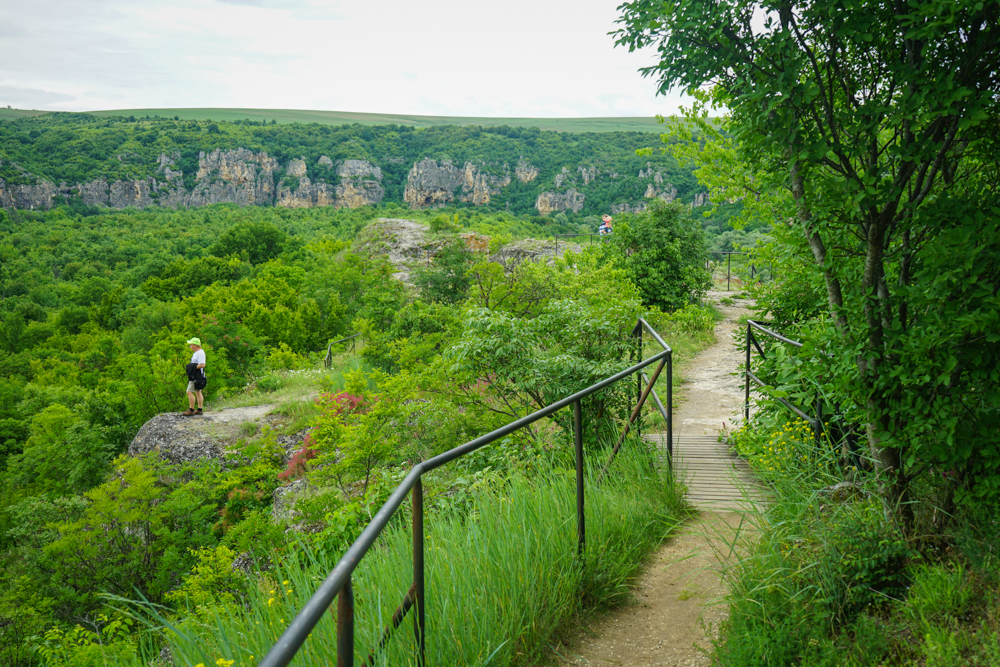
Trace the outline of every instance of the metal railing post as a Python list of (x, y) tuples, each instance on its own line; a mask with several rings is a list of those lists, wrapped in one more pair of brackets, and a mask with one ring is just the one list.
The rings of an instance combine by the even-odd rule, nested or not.
[(744, 425), (749, 424), (750, 412), (750, 379), (749, 377), (751, 361), (752, 327), (748, 321), (747, 327), (744, 381), (745, 379), (745, 390)]
[(354, 661), (354, 600), (351, 580), (349, 577), (338, 595), (337, 614), (337, 667), (353, 667)]
[[(636, 363), (641, 363), (643, 354), (643, 333), (641, 328), (637, 329), (636, 341), (637, 339)], [(643, 389), (642, 373), (636, 373), (637, 389), (637, 405), (642, 401)], [(636, 435), (641, 438), (641, 412), (636, 419)]]
[(578, 557), (582, 557), (585, 547), (585, 516), (584, 493), (584, 465), (582, 411), (581, 401), (577, 400), (574, 404), (574, 441), (576, 464), (576, 484), (578, 531)]
[(731, 254), (727, 254), (727, 292), (730, 291), (731, 264)]
[(673, 411), (672, 400), (672, 352), (667, 358), (666, 373), (667, 371), (667, 390), (666, 394), (667, 400), (667, 425), (668, 455), (669, 463), (672, 467), (673, 443), (672, 412)]
[(421, 667), (425, 666), (425, 641), (426, 637), (425, 614), (424, 539), (424, 514), (422, 484), (422, 478), (417, 478), (412, 491), (412, 512), (413, 576), (416, 608), (414, 622), (415, 635), (417, 646), (417, 665)]

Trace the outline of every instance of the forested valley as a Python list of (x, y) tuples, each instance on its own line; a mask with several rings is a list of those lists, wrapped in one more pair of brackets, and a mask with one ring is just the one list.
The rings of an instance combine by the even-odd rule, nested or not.
[[(538, 261), (495, 253), (530, 236), (555, 249), (552, 231), (576, 231), (570, 222), (462, 207), (416, 211), (395, 207), (281, 209), (223, 204), (184, 210), (76, 211), (66, 203), (48, 211), (10, 210), (0, 213), (3, 298), (0, 319), (0, 424), (2, 591), (0, 598), (0, 663), (14, 665), (150, 664), (173, 656), (174, 664), (255, 664), (312, 589), (319, 570), (335, 561), (412, 463), (444, 451), (620, 370), (628, 363), (630, 331), (642, 313), (688, 354), (711, 339), (712, 314), (696, 302), (708, 283), (703, 225), (686, 205), (659, 201), (642, 213), (618, 216), (613, 242), (585, 244)], [(435, 535), (459, 534), (498, 501), (565, 503), (566, 423), (556, 420), (541, 430), (518, 433), (426, 482)], [(608, 515), (591, 529), (610, 545), (585, 571), (573, 566), (559, 577), (565, 587), (580, 576), (596, 578), (593, 604), (614, 602), (646, 551), (674, 524), (681, 506), (675, 491), (643, 458), (623, 458), (621, 478), (607, 484)], [(272, 403), (275, 414), (267, 424), (246, 423), (216, 457), (171, 460), (167, 452), (129, 455), (129, 445), (148, 419), (187, 408), (185, 368), (189, 338), (199, 337), (209, 356), (206, 410)], [(575, 610), (575, 596), (556, 586), (540, 604), (550, 616), (517, 644), (501, 649), (497, 637), (522, 632), (503, 609), (476, 642), (457, 634), (434, 644), (436, 654), (464, 663), (486, 648), (508, 659), (519, 651), (531, 652)], [(403, 217), (426, 227), (422, 250), (404, 284), (386, 257), (387, 227), (378, 220)], [(588, 448), (600, 453), (627, 403), (625, 387), (588, 400)], [(236, 645), (228, 634), (247, 622), (262, 629), (256, 640)], [(332, 345), (330, 366), (323, 364), (330, 342), (357, 333), (356, 346)], [(274, 499), (286, 493), (296, 499), (292, 513)], [(206, 630), (221, 613), (235, 625)], [(373, 633), (387, 621), (378, 612), (368, 619)], [(493, 565), (497, 576), (509, 569), (501, 553)], [(558, 561), (562, 541), (546, 545)], [(470, 591), (481, 587), (468, 566)], [(537, 526), (525, 518), (526, 541)]]

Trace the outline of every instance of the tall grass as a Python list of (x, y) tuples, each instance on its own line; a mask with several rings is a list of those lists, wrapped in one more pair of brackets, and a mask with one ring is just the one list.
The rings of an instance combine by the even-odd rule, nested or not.
[[(468, 513), (428, 517), (426, 524), (427, 656), (430, 664), (447, 665), (528, 664), (539, 656), (546, 642), (581, 608), (618, 605), (629, 598), (629, 585), (648, 554), (659, 545), (678, 522), (684, 508), (677, 490), (656, 466), (652, 453), (635, 444), (620, 454), (610, 475), (598, 487), (594, 468), (587, 470), (586, 513), (587, 544), (583, 559), (577, 559), (575, 493), (575, 478), (571, 471), (555, 471), (530, 479), (520, 475), (487, 487), (474, 500)], [(274, 643), (300, 607), (332, 569), (340, 554), (305, 550), (299, 564), (261, 573), (246, 605), (190, 613), (167, 633), (176, 664), (215, 665), (217, 660), (234, 660), (234, 666), (254, 664)], [(412, 561), (408, 521), (404, 517), (385, 531), (354, 573), (356, 660), (363, 660), (377, 641), (411, 583)], [(332, 612), (321, 621), (294, 660), (293, 665), (327, 665), (335, 663), (335, 619)], [(377, 658), (376, 664), (401, 665), (415, 662), (412, 617), (407, 619)]]
[(958, 517), (954, 547), (919, 550), (920, 539), (908, 539), (891, 520), (892, 512), (884, 505), (877, 480), (858, 475), (853, 483), (841, 483), (837, 442), (817, 449), (810, 429), (797, 421), (760, 412), (753, 423), (735, 434), (737, 449), (746, 456), (768, 487), (769, 501), (746, 513), (755, 539), (727, 572), (729, 614), (715, 643), (714, 666), (729, 667), (924, 665), (1000, 665), (1000, 566), (995, 557), (1000, 526), (995, 507), (978, 516)]

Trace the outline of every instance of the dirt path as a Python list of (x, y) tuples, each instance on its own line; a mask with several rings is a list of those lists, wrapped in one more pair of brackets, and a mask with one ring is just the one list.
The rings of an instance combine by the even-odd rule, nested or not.
[[(725, 591), (718, 569), (731, 555), (730, 547), (742, 534), (742, 517), (736, 513), (703, 512), (694, 517), (655, 554), (636, 586), (634, 603), (598, 619), (582, 629), (573, 639), (558, 648), (558, 665), (594, 665), (680, 667), (709, 665), (710, 640), (727, 611), (721, 601)], [(674, 416), (675, 431), (683, 435), (715, 434), (724, 424), (731, 427), (742, 401), (738, 378), (732, 375), (740, 363), (740, 352), (734, 347), (732, 337), (739, 317), (746, 312), (746, 302), (738, 300), (731, 306), (718, 304), (719, 300), (733, 295), (725, 292), (710, 292), (707, 298), (717, 304), (725, 319), (716, 326), (717, 343), (697, 356), (686, 370), (682, 394), (684, 398)]]

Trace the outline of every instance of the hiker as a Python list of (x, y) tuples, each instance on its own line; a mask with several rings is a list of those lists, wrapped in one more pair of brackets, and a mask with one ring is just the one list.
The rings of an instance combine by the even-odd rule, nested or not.
[(600, 236), (608, 236), (612, 234), (612, 217), (608, 215), (604, 215), (602, 219), (603, 222), (599, 229)]
[(187, 416), (203, 414), (203, 407), (204, 397), (202, 391), (207, 384), (207, 378), (204, 371), (206, 364), (206, 353), (201, 347), (201, 340), (195, 336), (186, 342), (192, 352), (191, 362), (186, 366), (186, 372), (188, 377), (187, 394), (189, 402), (189, 409), (181, 414)]

